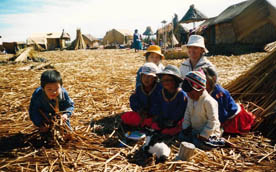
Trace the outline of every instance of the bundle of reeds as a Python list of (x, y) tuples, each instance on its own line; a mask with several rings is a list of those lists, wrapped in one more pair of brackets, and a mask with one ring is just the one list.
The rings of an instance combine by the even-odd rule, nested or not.
[(186, 49), (178, 48), (172, 48), (174, 49), (169, 49), (164, 52), (165, 58), (168, 59), (179, 59), (188, 58), (187, 49), (185, 48)]
[(74, 50), (81, 49), (86, 49), (86, 47), (87, 47), (82, 35), (81, 30), (79, 29), (77, 29), (76, 34), (76, 39), (74, 40), (69, 48)]
[[(243, 101), (251, 102), (251, 106), (252, 105), (259, 108), (253, 113), (257, 116), (255, 129), (261, 130), (262, 131), (266, 131), (267, 136), (271, 136), (272, 132), (268, 133), (267, 132), (272, 130), (276, 130), (276, 124), (275, 126), (276, 119), (274, 111), (276, 107), (276, 50), (275, 50), (269, 54), (253, 67), (243, 74), (238, 78), (226, 86), (226, 87), (231, 93), (234, 98)], [(266, 120), (268, 118), (271, 120)], [(265, 122), (265, 124), (261, 123)]]

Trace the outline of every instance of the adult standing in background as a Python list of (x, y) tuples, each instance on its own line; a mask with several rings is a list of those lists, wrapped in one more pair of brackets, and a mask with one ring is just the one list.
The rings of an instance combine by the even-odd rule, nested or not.
[(137, 51), (142, 49), (142, 38), (140, 34), (139, 34), (137, 29), (135, 29), (135, 32), (133, 36), (133, 46), (135, 50), (136, 53)]
[(217, 75), (217, 73), (215, 67), (204, 55), (206, 53), (208, 53), (208, 51), (205, 46), (204, 39), (202, 36), (198, 35), (191, 35), (189, 38), (188, 43), (184, 46), (186, 46), (188, 50), (188, 54), (189, 58), (183, 62), (182, 63), (180, 67), (181, 77), (184, 78), (187, 73), (191, 71), (195, 71), (200, 69), (204, 67), (208, 67), (212, 69), (216, 72), (216, 77)]

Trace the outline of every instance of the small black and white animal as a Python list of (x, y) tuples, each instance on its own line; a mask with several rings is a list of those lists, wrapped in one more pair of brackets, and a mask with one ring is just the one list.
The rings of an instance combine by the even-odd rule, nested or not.
[(168, 146), (162, 139), (158, 133), (155, 133), (146, 137), (145, 142), (142, 148), (144, 151), (152, 155), (155, 154), (157, 158), (156, 160), (157, 164), (159, 162), (165, 162), (169, 156), (171, 152), (171, 150)]

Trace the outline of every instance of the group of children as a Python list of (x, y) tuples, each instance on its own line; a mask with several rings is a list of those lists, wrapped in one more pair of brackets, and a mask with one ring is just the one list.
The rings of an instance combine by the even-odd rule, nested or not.
[(146, 58), (146, 63), (138, 70), (136, 80), (136, 91), (130, 96), (130, 105), (132, 112), (125, 113), (121, 117), (124, 124), (135, 127), (149, 128), (162, 134), (176, 136), (181, 140), (191, 142), (200, 149), (208, 149), (212, 147), (221, 146), (223, 141), (220, 138), (223, 132), (233, 134), (241, 134), (249, 132), (254, 122), (254, 115), (246, 111), (243, 106), (236, 103), (231, 96), (229, 92), (217, 83), (217, 79), (218, 75), (214, 66), (203, 54), (208, 52), (204, 44), (204, 38), (198, 35), (192, 35), (189, 39), (187, 46), (188, 49), (189, 59), (182, 63), (179, 70), (176, 66), (169, 65), (164, 68), (161, 62), (164, 57), (159, 46), (154, 45), (150, 46), (144, 55)]
[[(134, 127), (148, 128), (165, 135), (177, 136), (181, 140), (191, 142), (201, 149), (208, 149), (212, 145), (220, 144), (220, 137), (223, 132), (241, 134), (249, 131), (254, 121), (254, 117), (251, 113), (246, 111), (242, 105), (236, 104), (229, 92), (217, 83), (217, 74), (213, 65), (202, 55), (208, 51), (205, 47), (203, 38), (198, 35), (192, 35), (189, 39), (187, 46), (189, 55), (189, 59), (182, 63), (180, 70), (175, 66), (171, 65), (163, 66), (161, 62), (164, 57), (159, 46), (155, 45), (150, 45), (145, 54), (146, 62), (137, 72), (135, 92), (130, 97), (130, 106), (133, 111), (124, 113), (121, 117), (123, 124)], [(47, 122), (54, 116), (58, 115), (70, 126), (69, 119), (74, 109), (74, 103), (69, 97), (67, 92), (62, 86), (62, 79), (59, 72), (55, 70), (44, 71), (41, 77), (41, 86), (35, 90), (32, 96), (29, 111), (30, 117), (34, 124), (43, 132), (48, 132)]]

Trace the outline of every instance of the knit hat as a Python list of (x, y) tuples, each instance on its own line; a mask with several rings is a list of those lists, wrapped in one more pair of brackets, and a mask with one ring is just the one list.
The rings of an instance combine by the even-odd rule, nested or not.
[(205, 53), (208, 53), (208, 51), (206, 47), (205, 48), (204, 37), (203, 37), (199, 35), (191, 35), (189, 38), (188, 42), (185, 46), (187, 47), (192, 46), (203, 48)]
[(166, 57), (162, 54), (161, 49), (159, 46), (155, 45), (150, 45), (147, 49), (146, 53), (144, 53), (144, 57), (145, 56), (149, 53), (155, 53), (161, 56), (161, 59), (164, 59)]
[(157, 72), (158, 77), (161, 77), (163, 75), (171, 75), (175, 77), (179, 83), (183, 81), (182, 77), (181, 79), (181, 74), (179, 70), (176, 66), (172, 65), (167, 65), (162, 72), (158, 73)]
[(184, 91), (189, 92), (187, 89), (189, 88), (185, 88), (186, 83), (188, 83), (193, 89), (197, 91), (202, 91), (200, 90), (206, 89), (206, 78), (205, 74), (201, 71), (190, 71), (192, 72), (188, 72), (185, 77), (185, 81), (182, 86)]
[(151, 62), (148, 62), (146, 63), (142, 66), (142, 70), (141, 70), (140, 74), (150, 75), (156, 77), (156, 74), (158, 70), (158, 67), (156, 66), (157, 65)]

